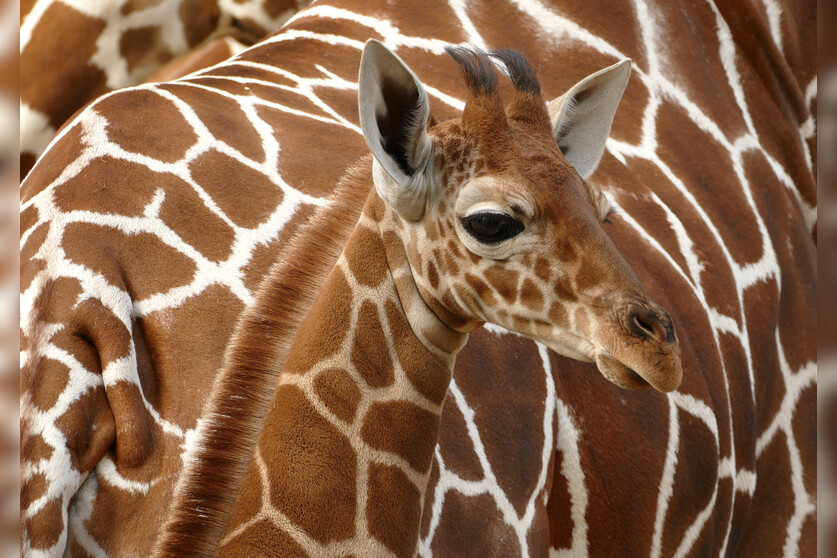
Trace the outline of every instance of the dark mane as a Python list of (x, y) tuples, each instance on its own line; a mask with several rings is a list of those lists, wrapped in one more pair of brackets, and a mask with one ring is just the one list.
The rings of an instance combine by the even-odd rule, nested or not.
[(357, 222), (372, 185), (370, 155), (362, 159), (341, 178), (329, 205), (319, 208), (310, 220), (300, 227), (292, 238), (284, 242), (275, 264), (267, 274), (252, 305), (244, 311), (227, 346), (223, 366), (214, 383), (199, 432), (198, 449), (186, 464), (174, 492), (173, 502), (153, 553), (156, 557), (212, 556), (225, 528), (229, 513), (250, 462), (252, 450), (272, 398), (291, 343), (302, 320), (309, 310), (327, 274), (331, 271)]

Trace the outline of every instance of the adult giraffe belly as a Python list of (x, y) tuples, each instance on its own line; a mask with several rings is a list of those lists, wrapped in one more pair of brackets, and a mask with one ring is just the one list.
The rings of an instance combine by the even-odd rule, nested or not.
[[(636, 64), (601, 165), (593, 178), (621, 207), (607, 231), (651, 294), (670, 312), (681, 341), (684, 377), (682, 388), (670, 395), (615, 389), (592, 367), (555, 356), (531, 342), (498, 331), (475, 334), (460, 357), (445, 409), (418, 548), (422, 556), (546, 554), (549, 547), (573, 556), (652, 555), (814, 555), (814, 250), (810, 235), (816, 196), (807, 145), (811, 102), (815, 99), (813, 48), (798, 31), (806, 15), (780, 15), (785, 39), (777, 38), (767, 12), (744, 17), (733, 7), (628, 4), (543, 5), (531, 3), (400, 5), (346, 1), (319, 4), (234, 62), (181, 82), (122, 91), (94, 103), (68, 127), (23, 184), (21, 226), (22, 393), (22, 529), (24, 553), (144, 555), (150, 551), (232, 328), (274, 259), (277, 247), (328, 198), (337, 179), (365, 150), (357, 125), (355, 80), (363, 41), (370, 36), (387, 41), (427, 85), (433, 114), (441, 121), (462, 107), (457, 70), (441, 56), (444, 43), (466, 41), (524, 51), (540, 71), (544, 92), (561, 92), (591, 71), (629, 55)], [(771, 47), (754, 52), (749, 36)], [(765, 85), (767, 67), (779, 76)]]

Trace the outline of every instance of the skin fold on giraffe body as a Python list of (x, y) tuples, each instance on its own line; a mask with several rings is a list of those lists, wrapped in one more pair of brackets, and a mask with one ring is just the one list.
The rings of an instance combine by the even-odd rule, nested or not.
[[(238, 319), (252, 308), (274, 261), (305, 267), (321, 286), (358, 222), (368, 191), (334, 190), (349, 167), (368, 151), (358, 119), (357, 71), (364, 42), (376, 37), (408, 64), (428, 92), (435, 124), (460, 116), (468, 91), (444, 46), (472, 43), (488, 50), (505, 46), (527, 53), (548, 96), (570, 90), (592, 72), (630, 58), (633, 68), (599, 164), (586, 183), (607, 194), (587, 206), (613, 212), (601, 228), (648, 292), (669, 313), (679, 344), (683, 375), (676, 391), (624, 390), (603, 376), (595, 364), (573, 360), (490, 323), (474, 330), (459, 353), (444, 405), (423, 503), (417, 549), (420, 556), (814, 556), (816, 545), (815, 397), (816, 393), (816, 112), (815, 3), (776, 0), (716, 2), (481, 0), (396, 3), (383, 0), (322, 0), (296, 16), (278, 34), (221, 65), (172, 83), (143, 85), (105, 95), (70, 120), (21, 186), (21, 547), (25, 556), (143, 556), (151, 554), (183, 468), (199, 452), (207, 426), (202, 416)], [(519, 272), (514, 311), (537, 305), (532, 275)], [(422, 273), (415, 282), (431, 288), (429, 260), (443, 279), (435, 255), (420, 252)], [(486, 268), (483, 281), (497, 301), (504, 304), (505, 283)], [(235, 414), (270, 403), (269, 399), (230, 407)], [(320, 248), (310, 248), (311, 229), (322, 228)], [(306, 299), (293, 290), (276, 293), (278, 300)], [(512, 99), (513, 85), (500, 78), (504, 100)], [(300, 276), (290, 286), (311, 286)]]
[[(669, 316), (649, 296), (600, 228), (610, 210), (601, 193), (581, 179), (576, 168), (589, 175), (597, 164), (628, 75), (627, 60), (585, 79), (547, 109), (536, 73), (521, 54), (508, 50), (495, 51), (516, 89), (512, 101), (504, 108), (491, 58), (480, 50), (447, 49), (461, 68), (470, 92), (461, 118), (427, 127), (431, 112), (425, 90), (408, 67), (380, 43), (371, 39), (364, 48), (358, 84), (361, 125), (374, 158), (371, 168), (355, 167), (360, 191), (375, 185), (352, 235), (321, 287), (291, 341), (281, 339), (287, 324), (267, 325), (283, 281), (296, 280), (281, 269), (267, 278), (260, 297), (238, 329), (209, 406), (203, 452), (188, 466), (155, 556), (238, 556), (265, 553), (317, 556), (412, 556), (417, 553), (421, 514), (442, 412), (456, 358), (471, 331), (488, 321), (541, 340), (567, 356), (598, 362), (603, 374), (622, 387), (654, 386), (666, 392), (677, 388), (682, 378), (679, 349)], [(262, 391), (274, 393), (252, 449), (234, 443), (249, 426), (231, 407), (236, 400), (250, 401)], [(279, 369), (276, 385), (242, 388), (251, 375), (268, 376)], [(613, 348), (616, 336), (628, 350), (595, 348), (603, 337)], [(253, 451), (244, 480), (235, 477)]]

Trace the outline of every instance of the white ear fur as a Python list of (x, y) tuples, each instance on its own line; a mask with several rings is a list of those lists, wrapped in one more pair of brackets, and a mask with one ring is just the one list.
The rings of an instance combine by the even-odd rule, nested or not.
[(631, 68), (631, 60), (626, 58), (581, 80), (566, 93), (548, 104), (548, 108), (555, 138), (566, 158), (583, 179), (592, 174), (600, 161), (616, 110), (629, 79)]
[(427, 94), (414, 74), (398, 57), (377, 40), (369, 39), (365, 45), (361, 60), (358, 82), (358, 103), (361, 128), (368, 145), (374, 156), (373, 178), (378, 195), (408, 221), (414, 221), (422, 218), (429, 194), (430, 182), (428, 175), (432, 158), (432, 143), (425, 131), (430, 114)]

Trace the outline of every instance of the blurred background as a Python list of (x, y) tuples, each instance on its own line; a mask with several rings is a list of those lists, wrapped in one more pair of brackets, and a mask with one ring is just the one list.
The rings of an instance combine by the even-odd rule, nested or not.
[(837, 127), (837, 39), (832, 31), (837, 20), (837, 2), (829, 0), (819, 3), (818, 24), (819, 65), (818, 90), (817, 137), (822, 151), (817, 150), (817, 168), (819, 203), (818, 254), (819, 315), (818, 434), (818, 518), (819, 534), (818, 555), (823, 557), (837, 554), (837, 467), (837, 291), (837, 266), (834, 252), (837, 245)]
[(0, 317), (0, 499), (0, 556), (18, 556), (17, 530), (19, 509), (18, 494), (19, 445), (18, 362), (18, 271), (19, 265), (18, 254), (19, 204), (18, 109), (15, 105), (19, 96), (19, 57), (13, 50), (20, 44), (18, 31), (20, 4), (18, 0), (0, 0), (0, 236)]

